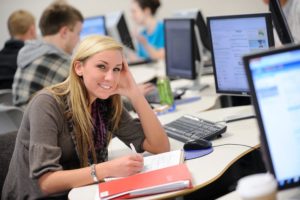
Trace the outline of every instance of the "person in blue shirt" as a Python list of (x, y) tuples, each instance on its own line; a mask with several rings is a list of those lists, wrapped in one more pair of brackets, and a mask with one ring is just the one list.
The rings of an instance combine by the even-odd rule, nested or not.
[(138, 26), (142, 27), (142, 31), (140, 33), (136, 34), (136, 38), (138, 42), (138, 46), (137, 53), (140, 58), (157, 60), (158, 59), (164, 59), (165, 55), (164, 44), (164, 27), (163, 23), (156, 20), (155, 15), (157, 10), (160, 6), (160, 0), (132, 0), (131, 9), (132, 18)]

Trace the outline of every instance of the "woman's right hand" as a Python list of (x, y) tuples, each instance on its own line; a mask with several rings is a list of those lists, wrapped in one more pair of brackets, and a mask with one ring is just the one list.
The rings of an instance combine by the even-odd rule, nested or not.
[(143, 157), (141, 154), (133, 154), (125, 156), (109, 161), (106, 162), (109, 166), (108, 168), (109, 172), (109, 176), (114, 177), (124, 177), (135, 174), (139, 172), (143, 169), (144, 166)]

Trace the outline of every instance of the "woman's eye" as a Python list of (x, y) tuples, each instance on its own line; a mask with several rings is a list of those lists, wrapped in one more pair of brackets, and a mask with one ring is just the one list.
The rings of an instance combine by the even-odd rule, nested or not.
[(119, 72), (122, 70), (119, 68), (115, 68), (114, 71)]
[(105, 69), (105, 65), (100, 64), (98, 65), (96, 66), (101, 69)]

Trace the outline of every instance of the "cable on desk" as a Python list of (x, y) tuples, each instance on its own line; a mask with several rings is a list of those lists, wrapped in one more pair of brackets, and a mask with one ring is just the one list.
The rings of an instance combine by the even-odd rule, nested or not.
[(248, 145), (233, 143), (226, 143), (228, 144), (223, 144), (211, 146), (213, 147), (228, 146), (240, 146), (247, 147), (253, 150), (256, 150), (257, 148), (252, 147)]

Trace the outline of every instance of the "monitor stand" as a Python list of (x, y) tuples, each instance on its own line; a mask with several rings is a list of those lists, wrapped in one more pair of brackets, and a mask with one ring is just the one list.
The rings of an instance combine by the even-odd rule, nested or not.
[(204, 64), (204, 62), (202, 61), (197, 61), (196, 59), (195, 63), (198, 74), (197, 78), (194, 80), (193, 81), (192, 85), (184, 86), (176, 89), (186, 90), (197, 91), (201, 91), (210, 86), (207, 84), (201, 84), (201, 76), (203, 72)]
[(256, 116), (255, 114), (241, 114), (237, 115), (232, 115), (224, 118), (224, 122), (228, 123), (242, 120), (253, 118), (257, 117)]
[(248, 111), (243, 111), (234, 115), (232, 115), (228, 116), (223, 119), (223, 122), (227, 123), (243, 120), (252, 118), (256, 118), (256, 117), (255, 113), (253, 109), (252, 108), (250, 112)]
[(184, 86), (176, 89), (188, 90), (195, 91), (201, 91), (210, 86), (207, 84), (202, 84), (200, 83), (200, 79), (198, 78), (194, 80), (192, 85), (188, 86)]

